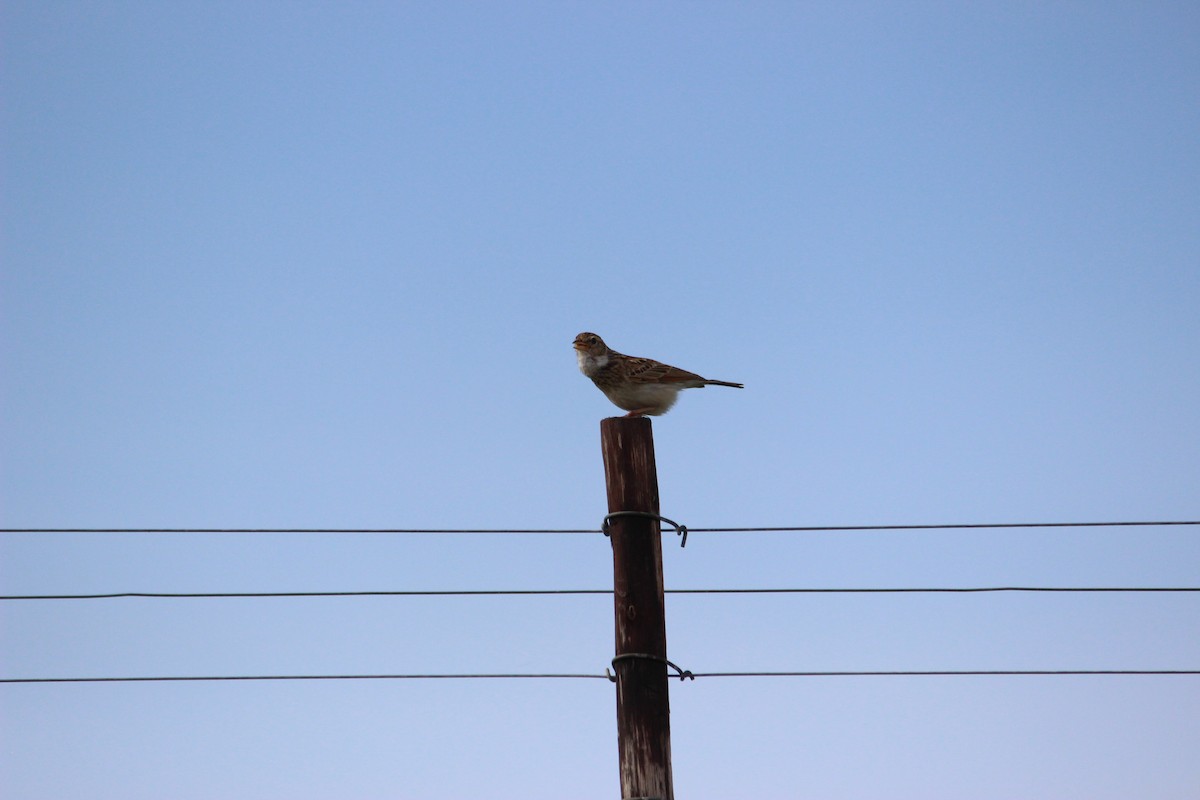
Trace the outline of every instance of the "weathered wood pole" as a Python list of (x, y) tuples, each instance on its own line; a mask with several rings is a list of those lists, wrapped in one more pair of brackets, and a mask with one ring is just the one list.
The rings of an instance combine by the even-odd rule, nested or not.
[[(610, 519), (609, 528), (614, 564), (615, 660), (619, 761), (622, 798), (654, 798), (673, 800), (669, 711), (664, 595), (660, 522), (647, 517), (626, 516)], [(651, 422), (647, 417), (618, 417), (601, 420), (601, 438), (609, 512), (638, 511), (659, 514), (659, 500)]]

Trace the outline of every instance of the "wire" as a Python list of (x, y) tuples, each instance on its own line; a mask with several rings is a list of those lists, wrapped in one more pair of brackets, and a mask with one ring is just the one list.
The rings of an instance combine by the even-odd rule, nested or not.
[(332, 675), (251, 675), (229, 676), (174, 676), (128, 677), (50, 678), (0, 678), (0, 683), (10, 684), (53, 683), (105, 683), (128, 682), (209, 682), (232, 681), (312, 681), (335, 680), (404, 680), (429, 679), (609, 679), (603, 674), (574, 674), (552, 673), (527, 674), (491, 673), (473, 674), (354, 674)]
[(928, 670), (926, 671), (796, 671), (774, 672), (731, 672), (693, 673), (695, 678), (716, 677), (914, 677), (931, 676), (935, 677), (950, 676), (1099, 676), (1136, 675), (1140, 676), (1163, 675), (1200, 675), (1200, 670)]
[(0, 600), (73, 600), (127, 598), (166, 598), (170, 599), (187, 598), (276, 598), (422, 596), (568, 595), (612, 595), (612, 590), (427, 590), (385, 591), (274, 592), (194, 593), (166, 593), (132, 592), (100, 594), (51, 595), (26, 595), (0, 596)]
[[(338, 528), (0, 528), (0, 533), (81, 533), (98, 534), (131, 533), (192, 534), (315, 534), (319, 533), (336, 534), (590, 534), (601, 533), (600, 529), (480, 529)], [(776, 532), (832, 532), (996, 529), (1186, 526), (1200, 526), (1200, 520), (1166, 521), (1062, 522), (1040, 523), (974, 523), (952, 524), (745, 527), (713, 528), (687, 528), (691, 533)]]
[[(0, 678), (1, 684), (160, 682), (308, 681), (358, 680), (493, 679), (591, 679), (610, 680), (609, 675), (582, 673), (478, 673), (474, 674), (380, 674), (180, 676), (117, 677), (51, 678)], [(794, 677), (932, 677), (965, 676), (1188, 676), (1200, 675), (1200, 670), (942, 670), (896, 671), (777, 671), (688, 673), (695, 678)]]
[[(545, 589), (541, 590), (418, 590), (370, 591), (182, 593), (166, 592), (131, 592), (88, 594), (1, 595), (0, 601), (43, 600), (79, 600), (133, 598), (171, 599), (306, 598), (332, 597), (455, 596), (543, 596), (566, 595), (612, 595), (612, 589)], [(1005, 586), (999, 587), (889, 588), (749, 588), (709, 589), (666, 589), (665, 594), (848, 594), (855, 593), (878, 594), (905, 593), (1014, 593), (1018, 592), (1041, 593), (1198, 593), (1200, 587), (1038, 587)]]
[(829, 532), (852, 531), (901, 531), (934, 530), (1003, 529), (1120, 527), (1177, 526), (1193, 526), (1200, 525), (1200, 521), (1121, 521), (1119, 522), (1069, 522), (1047, 523), (981, 523), (947, 524), (881, 525), (835, 526), (765, 527), (697, 528), (689, 528), (690, 532), (727, 533), (732, 532)]
[(123, 533), (199, 534), (597, 534), (602, 532), (598, 529), (409, 529), (387, 528), (2, 528), (0, 533), (79, 533), (100, 534)]
[(1200, 592), (1200, 587), (1049, 587), (1001, 586), (999, 587), (950, 587), (928, 588), (793, 588), (771, 589), (666, 589), (666, 593), (695, 594), (769, 594), (880, 593), (1002, 593), (1007, 592), (1088, 593), (1103, 593)]

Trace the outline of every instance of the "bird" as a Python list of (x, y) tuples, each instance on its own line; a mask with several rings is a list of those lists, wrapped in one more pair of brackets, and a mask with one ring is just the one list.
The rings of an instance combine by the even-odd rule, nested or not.
[(580, 370), (617, 406), (627, 411), (626, 417), (655, 416), (664, 414), (674, 405), (681, 390), (687, 388), (701, 388), (710, 384), (744, 389), (744, 384), (707, 379), (696, 374), (647, 358), (628, 356), (613, 350), (595, 333), (584, 332), (575, 337), (574, 344)]

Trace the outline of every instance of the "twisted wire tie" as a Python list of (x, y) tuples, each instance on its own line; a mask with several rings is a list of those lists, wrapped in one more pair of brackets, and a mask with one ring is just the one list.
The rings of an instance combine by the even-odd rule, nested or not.
[[(682, 681), (686, 679), (696, 680), (694, 674), (689, 670), (684, 670), (674, 663), (663, 657), (652, 654), (638, 653), (627, 653), (618, 655), (613, 658), (611, 663), (614, 670), (618, 661), (633, 659), (643, 659), (656, 661), (662, 663), (676, 671), (678, 678)], [(617, 679), (616, 675), (606, 667), (605, 674), (611, 682), (616, 683)]]
[(601, 529), (605, 537), (610, 536), (610, 519), (617, 517), (637, 517), (653, 519), (672, 526), (681, 538), (681, 548), (686, 546), (688, 531), (687, 527), (655, 513), (639, 511), (618, 511), (607, 514), (603, 519)]

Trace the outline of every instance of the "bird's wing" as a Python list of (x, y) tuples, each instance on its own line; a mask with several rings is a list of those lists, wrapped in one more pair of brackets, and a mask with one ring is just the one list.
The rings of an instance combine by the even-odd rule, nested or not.
[(628, 377), (633, 381), (639, 383), (679, 383), (704, 382), (703, 378), (699, 375), (647, 358), (629, 357)]

